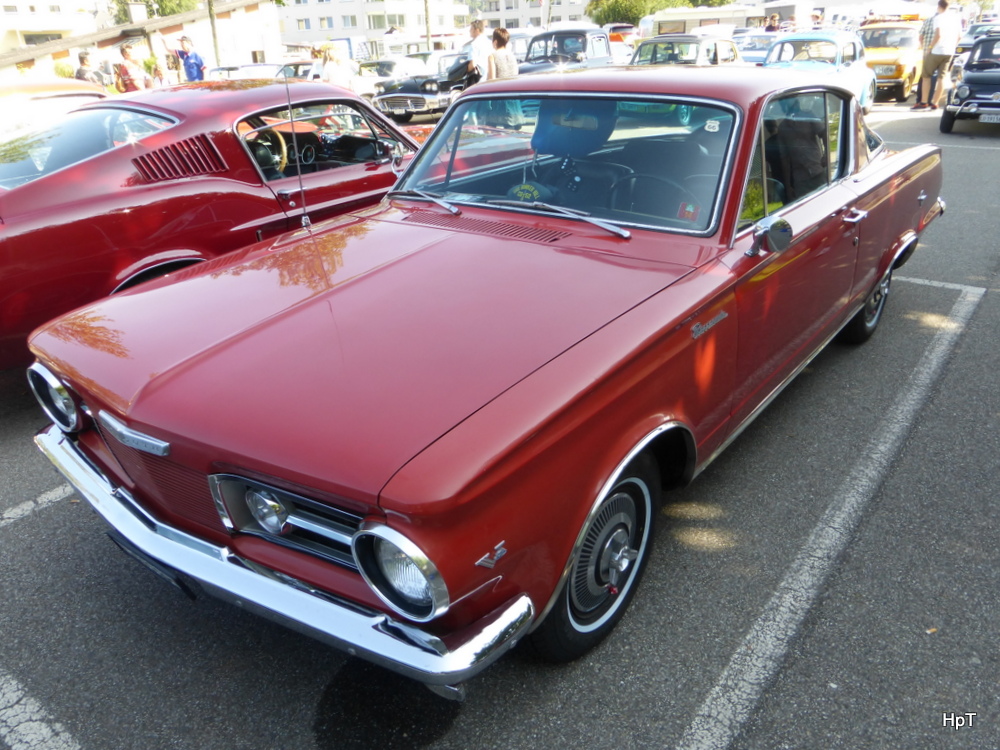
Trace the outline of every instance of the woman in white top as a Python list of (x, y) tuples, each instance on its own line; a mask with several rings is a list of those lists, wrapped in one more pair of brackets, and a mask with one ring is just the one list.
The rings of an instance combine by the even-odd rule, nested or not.
[(487, 80), (516, 77), (518, 73), (518, 64), (514, 55), (507, 47), (510, 36), (509, 31), (504, 28), (498, 28), (493, 31), (492, 38), (493, 53), (489, 56)]

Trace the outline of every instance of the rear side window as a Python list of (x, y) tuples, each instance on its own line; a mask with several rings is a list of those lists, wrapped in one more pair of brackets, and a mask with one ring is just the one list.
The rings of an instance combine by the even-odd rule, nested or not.
[(149, 135), (171, 127), (173, 120), (149, 113), (115, 108), (95, 108), (72, 112), (35, 127), (0, 136), (0, 188), (10, 189), (84, 161), (106, 151), (134, 143)]

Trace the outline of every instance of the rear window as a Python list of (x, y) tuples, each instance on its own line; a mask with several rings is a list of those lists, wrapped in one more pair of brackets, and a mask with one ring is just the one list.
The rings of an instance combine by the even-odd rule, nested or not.
[(84, 161), (103, 152), (136, 142), (149, 135), (171, 127), (173, 120), (149, 113), (115, 108), (95, 108), (72, 112), (32, 127), (0, 135), (0, 188), (10, 189)]

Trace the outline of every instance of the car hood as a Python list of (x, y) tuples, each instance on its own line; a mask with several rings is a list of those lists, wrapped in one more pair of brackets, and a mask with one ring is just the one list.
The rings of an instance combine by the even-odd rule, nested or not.
[(136, 429), (184, 445), (214, 461), (281, 477), (364, 502), (372, 502), (389, 478), (420, 451), (498, 395), (630, 308), (689, 273), (689, 267), (571, 249), (570, 244), (608, 242), (599, 230), (580, 224), (579, 235), (545, 243), (429, 226), (423, 220), (452, 220), (435, 207), (406, 214), (383, 208), (381, 219), (341, 221), (337, 230), (282, 238), (283, 245), (253, 248), (181, 273), (177, 283), (155, 283), (74, 312), (38, 330), (31, 341), (34, 352), (70, 377), (75, 387), (94, 393)]
[(874, 64), (887, 64), (896, 63), (907, 56), (907, 51), (899, 48), (865, 48), (865, 56), (869, 67)]
[(969, 85), (982, 86), (1000, 86), (1000, 68), (991, 68), (980, 70), (966, 66), (963, 72), (962, 82)]

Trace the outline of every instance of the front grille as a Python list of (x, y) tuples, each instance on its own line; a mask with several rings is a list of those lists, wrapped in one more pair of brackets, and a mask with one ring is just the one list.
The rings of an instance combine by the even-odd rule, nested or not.
[(106, 444), (140, 492), (150, 512), (160, 517), (179, 516), (214, 530), (225, 531), (214, 504), (206, 475), (178, 464), (165, 457), (158, 457), (135, 449), (122, 443), (98, 422), (98, 428)]
[(389, 96), (378, 100), (378, 104), (382, 109), (391, 110), (420, 110), (426, 107), (425, 99), (421, 97)]
[(171, 144), (145, 155), (139, 156), (133, 159), (133, 163), (147, 183), (223, 172), (227, 167), (221, 155), (208, 137), (201, 135)]

